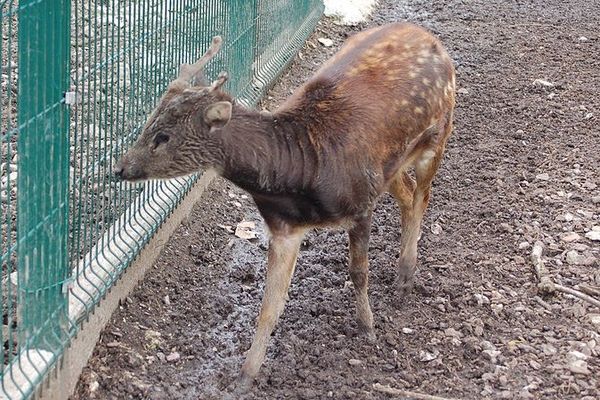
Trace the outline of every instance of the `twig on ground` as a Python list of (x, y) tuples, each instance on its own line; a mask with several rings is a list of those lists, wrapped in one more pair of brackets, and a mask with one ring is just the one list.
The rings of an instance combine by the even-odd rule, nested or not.
[(591, 296), (600, 296), (600, 288), (592, 286), (585, 284), (582, 284), (575, 286), (575, 289), (579, 290), (584, 293)]
[(412, 392), (390, 387), (389, 385), (384, 386), (378, 383), (373, 384), (373, 389), (376, 391), (392, 395), (398, 396), (402, 396), (408, 399), (425, 400), (454, 400), (456, 399), (424, 394)]
[(539, 241), (536, 241), (533, 247), (531, 255), (531, 260), (534, 266), (536, 275), (539, 281), (538, 288), (543, 293), (552, 293), (556, 291), (572, 295), (593, 305), (600, 308), (600, 300), (594, 298), (586, 294), (579, 290), (574, 289), (558, 284), (554, 283), (548, 275), (542, 258), (543, 248), (543, 243)]
[(557, 284), (555, 284), (555, 288), (557, 291), (565, 293), (570, 294), (583, 300), (588, 302), (593, 305), (594, 305), (599, 308), (600, 308), (600, 300), (598, 300), (580, 291), (567, 287)]
[(538, 287), (542, 292), (551, 293), (554, 291), (554, 284), (551, 279), (547, 275), (547, 271), (545, 267), (544, 263), (542, 259), (543, 247), (543, 243), (540, 241), (536, 241), (534, 244), (531, 255), (531, 259), (535, 269), (535, 272), (539, 282)]
[(552, 305), (551, 305), (542, 299), (538, 296), (535, 296), (534, 299), (535, 301), (543, 307), (544, 307), (546, 312), (552, 312), (554, 311)]

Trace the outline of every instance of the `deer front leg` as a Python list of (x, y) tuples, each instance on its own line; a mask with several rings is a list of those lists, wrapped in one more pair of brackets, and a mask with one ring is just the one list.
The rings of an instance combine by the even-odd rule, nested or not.
[(273, 232), (269, 245), (266, 284), (262, 304), (257, 323), (257, 329), (251, 346), (241, 371), (237, 389), (242, 392), (250, 387), (264, 360), (270, 336), (284, 308), (288, 290), (295, 266), (300, 244), (304, 235), (305, 231), (287, 227)]
[(370, 306), (368, 296), (368, 249), (372, 216), (371, 211), (367, 216), (363, 217), (356, 221), (354, 226), (349, 231), (349, 236), (350, 260), (349, 264), (350, 276), (354, 286), (356, 302), (357, 319), (359, 331), (365, 334), (370, 338), (374, 338), (373, 321), (373, 315)]

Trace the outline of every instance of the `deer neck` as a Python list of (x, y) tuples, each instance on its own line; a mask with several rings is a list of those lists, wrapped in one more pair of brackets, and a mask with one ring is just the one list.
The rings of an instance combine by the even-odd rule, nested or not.
[(292, 114), (268, 114), (236, 107), (229, 123), (222, 129), (221, 136), (224, 158), (221, 164), (223, 176), (248, 192), (261, 195), (299, 193), (308, 188), (313, 181), (316, 163), (316, 153), (308, 138), (306, 126)]

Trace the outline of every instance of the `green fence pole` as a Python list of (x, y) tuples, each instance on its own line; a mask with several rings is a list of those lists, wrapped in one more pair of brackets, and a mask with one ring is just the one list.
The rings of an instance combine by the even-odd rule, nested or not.
[(59, 349), (64, 339), (67, 314), (67, 298), (63, 286), (69, 274), (68, 236), (69, 154), (69, 114), (64, 99), (69, 86), (70, 42), (70, 0), (21, 0), (19, 4), (18, 55), (19, 78), (18, 93), (18, 151), (19, 155), (17, 232), (19, 313), (18, 318), (20, 344), (55, 351)]

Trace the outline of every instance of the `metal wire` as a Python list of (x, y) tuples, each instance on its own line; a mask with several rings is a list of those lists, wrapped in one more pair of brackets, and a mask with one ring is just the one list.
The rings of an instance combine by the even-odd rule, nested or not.
[(0, 2), (1, 27), (0, 104), (0, 234), (2, 341), (0, 376), (0, 398), (21, 399), (30, 397), (40, 385), (89, 314), (191, 188), (198, 177), (136, 184), (117, 182), (112, 178), (111, 167), (135, 140), (151, 110), (183, 62), (193, 62), (205, 51), (214, 35), (223, 35), (225, 47), (206, 68), (207, 79), (212, 79), (223, 69), (231, 76), (226, 87), (242, 104), (254, 105), (291, 58), (314, 27), (324, 8), (320, 0), (142, 0), (133, 2), (110, 0), (8, 0)]

